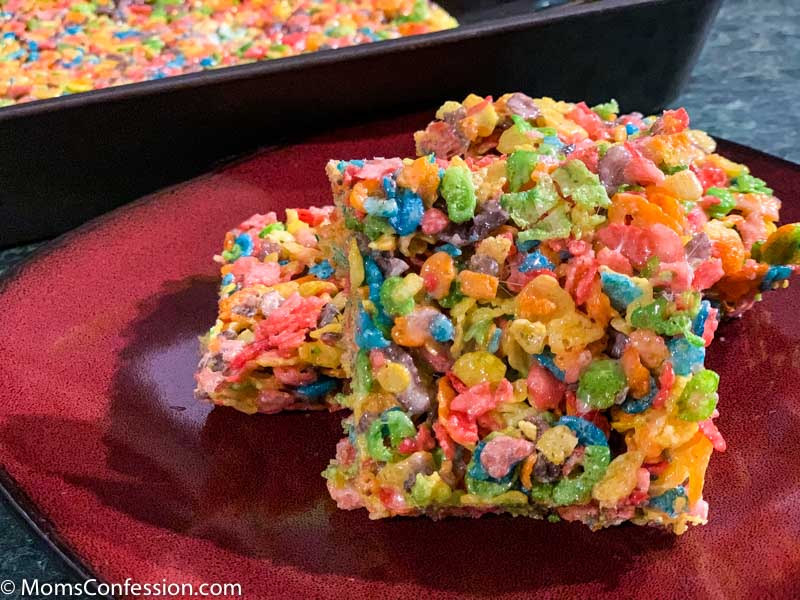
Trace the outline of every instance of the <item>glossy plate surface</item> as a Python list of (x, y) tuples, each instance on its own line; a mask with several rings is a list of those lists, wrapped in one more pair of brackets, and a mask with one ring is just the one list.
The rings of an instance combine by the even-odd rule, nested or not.
[[(741, 320), (725, 324), (711, 350), (709, 364), (722, 375), (719, 427), (729, 442), (729, 451), (713, 457), (706, 487), (711, 523), (677, 538), (656, 530), (623, 527), (592, 533), (580, 525), (498, 517), (446, 520), (398, 519), (370, 522), (363, 511), (337, 511), (320, 476), (340, 435), (340, 414), (290, 414), (251, 417), (198, 404), (192, 398), (197, 339), (215, 318), (216, 270), (211, 260), (226, 230), (253, 212), (328, 202), (328, 188), (323, 169), (326, 159), (412, 154), (411, 132), (426, 122), (427, 114), (329, 134), (292, 147), (268, 151), (226, 169), (130, 205), (78, 230), (39, 254), (0, 286), (0, 460), (5, 468), (6, 487), (68, 554), (108, 582), (239, 582), (247, 597), (424, 597), (482, 596), (679, 597), (748, 598), (793, 595), (800, 585), (800, 330), (798, 289), (772, 294)], [(722, 144), (722, 153), (746, 163), (784, 199), (783, 221), (800, 220), (800, 168), (739, 146)]]

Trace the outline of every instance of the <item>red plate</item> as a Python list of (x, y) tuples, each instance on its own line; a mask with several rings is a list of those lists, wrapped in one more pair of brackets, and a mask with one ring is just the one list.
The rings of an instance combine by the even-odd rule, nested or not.
[[(73, 559), (107, 582), (240, 582), (247, 597), (447, 597), (465, 595), (591, 597), (605, 596), (750, 598), (796, 594), (800, 581), (800, 410), (800, 326), (797, 289), (770, 295), (743, 319), (724, 325), (710, 353), (710, 366), (722, 373), (720, 427), (731, 448), (711, 461), (705, 494), (711, 505), (711, 523), (677, 538), (659, 531), (625, 526), (595, 533), (579, 525), (497, 517), (446, 520), (398, 519), (370, 523), (364, 511), (337, 511), (320, 476), (341, 433), (338, 414), (292, 414), (251, 417), (194, 403), (192, 392), (198, 337), (214, 320), (217, 277), (212, 258), (227, 228), (254, 212), (328, 202), (328, 187), (323, 170), (326, 159), (413, 153), (410, 131), (423, 124), (428, 115), (339, 132), (295, 147), (269, 151), (224, 170), (125, 207), (59, 240), (26, 264), (0, 290), (0, 382), (0, 456), (12, 494)], [(722, 153), (746, 163), (784, 199), (783, 221), (800, 220), (800, 167), (736, 145), (722, 144)]]

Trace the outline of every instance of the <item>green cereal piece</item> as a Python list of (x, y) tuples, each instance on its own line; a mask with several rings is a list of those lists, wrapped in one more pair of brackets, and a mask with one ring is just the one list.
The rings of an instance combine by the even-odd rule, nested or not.
[(258, 237), (263, 239), (264, 238), (271, 233), (275, 231), (285, 231), (285, 227), (284, 223), (280, 222), (276, 222), (271, 224), (270, 224), (265, 227), (259, 232)]
[(542, 483), (533, 481), (529, 494), (532, 501), (538, 504), (552, 504), (553, 500), (553, 495), (555, 484), (551, 483)]
[(353, 389), (356, 395), (362, 398), (368, 394), (372, 387), (373, 381), (371, 364), (369, 360), (369, 356), (366, 350), (360, 349), (356, 355), (354, 371), (354, 376), (352, 382)]
[(414, 295), (422, 287), (421, 280), (418, 276), (407, 275), (405, 278), (397, 276), (391, 277), (386, 279), (381, 286), (380, 293), (380, 299), (386, 313), (395, 316), (403, 316), (412, 312), (415, 306)]
[(417, 473), (414, 485), (411, 490), (411, 495), (414, 502), (417, 506), (425, 507), (431, 504), (443, 504), (450, 498), (452, 491), (448, 484), (443, 481), (438, 473), (434, 473), (426, 476), (421, 473)]
[(736, 201), (732, 193), (728, 189), (712, 187), (706, 191), (706, 195), (712, 196), (720, 199), (719, 203), (708, 208), (708, 213), (710, 217), (719, 219), (725, 216), (735, 208)]
[(592, 173), (582, 161), (576, 159), (568, 162), (553, 172), (553, 179), (558, 185), (564, 197), (569, 197), (578, 205), (588, 209), (609, 207), (611, 202), (606, 191), (597, 174)]
[(650, 329), (661, 335), (666, 335), (673, 336), (686, 333), (691, 330), (691, 317), (687, 314), (679, 312), (669, 315), (670, 308), (669, 303), (665, 298), (658, 298), (649, 304), (636, 308), (631, 315), (631, 322), (634, 327), (641, 329)]
[(620, 109), (618, 103), (615, 99), (612, 99), (607, 102), (599, 104), (591, 108), (591, 110), (600, 116), (604, 121), (608, 121), (612, 119), (612, 116), (619, 114)]
[(394, 230), (385, 218), (373, 215), (367, 215), (363, 222), (363, 228), (364, 232), (371, 241), (375, 240), (387, 233), (394, 233)]
[(524, 185), (530, 181), (530, 177), (539, 157), (537, 153), (529, 150), (517, 150), (508, 157), (506, 164), (506, 169), (510, 192), (516, 192)]
[(490, 498), (499, 495), (508, 491), (513, 487), (515, 480), (510, 477), (507, 482), (497, 482), (480, 480), (467, 476), (465, 479), (466, 486), (469, 493), (485, 498)]
[(446, 169), (441, 182), (441, 194), (446, 201), (448, 214), (451, 221), (455, 223), (463, 223), (474, 217), (477, 202), (470, 171), (466, 167), (458, 165), (451, 165)]
[(765, 181), (745, 173), (735, 178), (730, 187), (733, 191), (744, 193), (756, 193), (772, 195), (773, 190), (767, 186)]
[(693, 375), (691, 379), (686, 385), (677, 402), (678, 410), (678, 417), (683, 420), (696, 422), (708, 419), (712, 414), (717, 405), (718, 399), (717, 391), (719, 382), (719, 375), (712, 370), (702, 369)]
[(553, 503), (558, 506), (562, 506), (586, 504), (590, 500), (592, 487), (602, 479), (610, 462), (610, 449), (606, 446), (591, 445), (586, 447), (583, 462), (583, 473), (574, 479), (566, 478), (558, 482), (553, 491)]
[(614, 405), (616, 398), (626, 385), (626, 379), (623, 369), (618, 361), (610, 359), (603, 359), (592, 362), (580, 377), (577, 395), (582, 402), (595, 409), (606, 409)]
[[(543, 175), (536, 186), (528, 191), (503, 194), (501, 198), (501, 205), (507, 212), (516, 225), (522, 228), (526, 228), (533, 225), (558, 204), (560, 200), (552, 180), (549, 176)], [(513, 154), (519, 154), (519, 150)]]
[[(416, 428), (408, 416), (400, 409), (394, 408), (386, 411), (371, 424), (366, 436), (367, 442), (367, 451), (372, 458), (379, 461), (390, 462), (398, 456), (395, 450), (405, 438), (411, 437), (416, 434)], [(388, 438), (390, 447), (386, 446), (386, 438)]]
[(566, 205), (562, 203), (551, 210), (547, 215), (532, 226), (520, 232), (517, 237), (518, 241), (522, 242), (536, 240), (542, 241), (552, 239), (565, 238), (569, 236), (571, 231), (571, 223)]

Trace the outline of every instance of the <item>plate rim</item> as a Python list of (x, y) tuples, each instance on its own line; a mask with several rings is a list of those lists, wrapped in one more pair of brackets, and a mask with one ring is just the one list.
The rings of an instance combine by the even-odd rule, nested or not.
[[(95, 586), (106, 583), (81, 556), (79, 552), (61, 537), (55, 524), (43, 515), (40, 509), (23, 488), (7, 470), (4, 464), (0, 463), (0, 496), (35, 536), (44, 541), (47, 547), (59, 557), (73, 574), (84, 581), (95, 580)], [(0, 275), (0, 295), (4, 294), (6, 290), (28, 267), (84, 234), (123, 214), (132, 210), (156, 197), (196, 181), (211, 177), (223, 170), (251, 157), (277, 150), (286, 146), (268, 146), (225, 163), (202, 175), (158, 190), (109, 211), (45, 243)], [(752, 147), (709, 134), (716, 141), (737, 149), (756, 154), (776, 162), (800, 175), (800, 164)], [(114, 600), (114, 596), (99, 594), (95, 588), (95, 597)]]

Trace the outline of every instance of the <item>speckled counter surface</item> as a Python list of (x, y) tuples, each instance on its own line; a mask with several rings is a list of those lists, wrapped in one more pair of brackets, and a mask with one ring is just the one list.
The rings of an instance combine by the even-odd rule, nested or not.
[[(685, 91), (673, 104), (686, 106), (694, 125), (711, 133), (800, 163), (800, 107), (800, 0), (725, 0), (707, 43)], [(24, 578), (50, 582), (75, 581), (67, 567), (13, 512), (4, 501), (0, 506), (0, 581), (9, 579), (19, 582)], [(34, 247), (26, 247), (0, 253), (0, 273), (29, 253)], [(13, 593), (10, 598), (22, 597)]]

